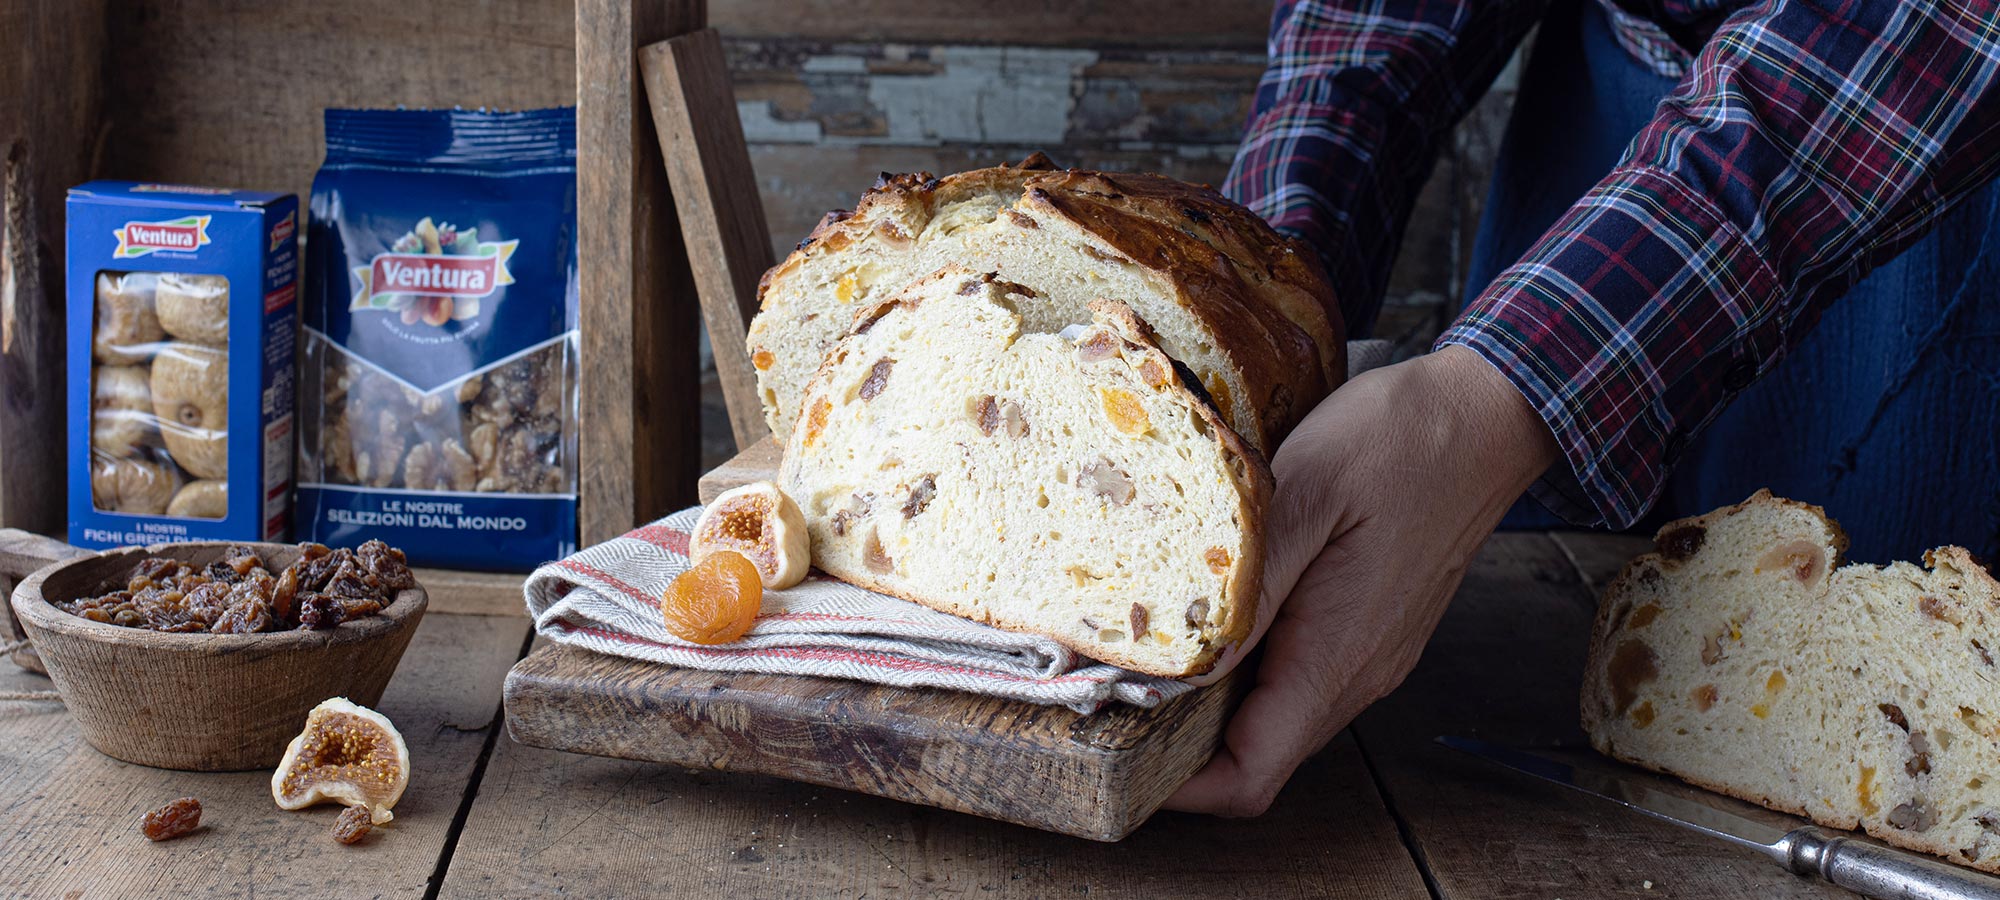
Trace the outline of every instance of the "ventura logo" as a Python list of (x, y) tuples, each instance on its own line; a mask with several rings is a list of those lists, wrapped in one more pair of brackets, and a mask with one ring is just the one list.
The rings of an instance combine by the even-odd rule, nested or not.
[(286, 240), (292, 237), (295, 231), (295, 213), (287, 213), (287, 215), (277, 222), (272, 228), (270, 234), (270, 250), (275, 252)]
[(353, 297), (352, 308), (384, 308), (394, 305), (388, 300), (398, 295), (417, 295), (434, 297), (479, 298), (491, 295), (497, 288), (515, 282), (506, 265), (518, 241), (484, 245), (493, 248), (493, 252), (467, 256), (408, 253), (385, 253), (375, 256), (368, 267), (356, 267), (353, 271), (360, 282), (360, 288)]
[(193, 252), (212, 242), (206, 231), (212, 217), (203, 215), (162, 222), (130, 222), (113, 231), (119, 243), (114, 253), (114, 258), (130, 258), (144, 256), (158, 251)]

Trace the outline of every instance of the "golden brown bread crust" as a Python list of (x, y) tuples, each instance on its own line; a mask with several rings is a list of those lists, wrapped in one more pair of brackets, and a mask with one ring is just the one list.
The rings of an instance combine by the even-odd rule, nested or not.
[(998, 166), (939, 178), (928, 173), (884, 174), (850, 213), (830, 212), (796, 250), (759, 280), (759, 308), (766, 308), (770, 287), (818, 254), (839, 252), (870, 232), (893, 245), (914, 242), (940, 208), (983, 194), (1011, 199), (1016, 215), (1059, 218), (1089, 233), (1137, 265), (1213, 334), (1219, 348), (1241, 371), (1262, 429), (1250, 441), (1269, 452), (1324, 396), (1346, 379), (1345, 329), (1331, 285), (1316, 255), (1297, 241), (1278, 234), (1254, 214), (1210, 189), (1154, 174), (1110, 174), (1057, 168), (1038, 152), (1019, 164)]

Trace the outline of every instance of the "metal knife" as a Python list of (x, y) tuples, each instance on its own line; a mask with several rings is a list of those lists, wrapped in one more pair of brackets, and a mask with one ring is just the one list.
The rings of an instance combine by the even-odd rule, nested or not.
[(1812, 825), (1787, 830), (1724, 808), (1735, 801), (1717, 796), (1694, 798), (1675, 796), (1648, 784), (1654, 777), (1636, 772), (1578, 768), (1560, 761), (1474, 739), (1440, 735), (1436, 742), (1541, 779), (1618, 803), (1639, 812), (1761, 853), (1797, 875), (1818, 875), (1833, 884), (1880, 900), (2000, 900), (2000, 878), (1868, 841), (1834, 834)]

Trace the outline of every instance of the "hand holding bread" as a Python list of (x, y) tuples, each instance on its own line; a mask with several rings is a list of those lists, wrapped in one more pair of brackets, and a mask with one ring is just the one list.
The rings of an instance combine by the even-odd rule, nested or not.
[[(1272, 463), (1277, 485), (1266, 530), (1269, 535), (1262, 610), (1248, 648), (1262, 635), (1264, 651), (1252, 690), (1231, 721), (1215, 757), (1167, 802), (1169, 808), (1229, 815), (1262, 814), (1295, 770), (1371, 703), (1395, 688), (1414, 665), (1472, 558), (1513, 500), (1556, 459), (1556, 446), (1547, 428), (1510, 384), (1470, 350), (1450, 349), (1363, 374), (1322, 402), (1280, 447)], [(1220, 674), (1241, 660), (1238, 653), (1217, 666)]]

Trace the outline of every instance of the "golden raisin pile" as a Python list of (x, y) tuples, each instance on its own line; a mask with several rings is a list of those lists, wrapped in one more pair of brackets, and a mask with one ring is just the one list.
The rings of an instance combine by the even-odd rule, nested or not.
[(763, 590), (761, 577), (755, 565), (742, 555), (732, 551), (716, 551), (676, 577), (662, 597), (660, 604), (666, 628), (674, 635), (692, 643), (706, 645), (729, 643), (742, 637), (753, 625), (761, 607)]
[(200, 568), (182, 561), (156, 557), (140, 560), (122, 587), (96, 596), (53, 604), (66, 612), (99, 622), (163, 632), (232, 634), (331, 628), (346, 620), (374, 615), (391, 602), (398, 592), (416, 586), (403, 554), (380, 541), (369, 541), (356, 550), (332, 550), (319, 544), (303, 544), (298, 560), (274, 576), (252, 547), (229, 547), (221, 560)]

